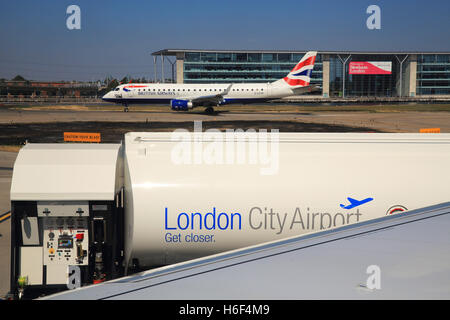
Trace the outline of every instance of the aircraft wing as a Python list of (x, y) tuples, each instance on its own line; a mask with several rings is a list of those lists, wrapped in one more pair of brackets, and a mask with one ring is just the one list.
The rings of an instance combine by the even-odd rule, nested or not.
[(450, 299), (450, 217), (450, 201), (438, 205), (379, 218), (320, 232), (303, 235), (244, 248), (151, 270), (130, 276), (49, 296), (45, 299), (189, 299), (224, 299), (228, 300), (302, 299)]
[(361, 201), (359, 201), (350, 197), (347, 197), (347, 200), (352, 204), (357, 204)]
[(222, 92), (214, 95), (198, 96), (200, 97), (190, 98), (181, 98), (182, 101), (184, 99), (189, 100), (196, 105), (211, 104), (216, 105), (223, 101), (224, 96), (228, 94), (232, 86), (232, 84), (231, 84)]

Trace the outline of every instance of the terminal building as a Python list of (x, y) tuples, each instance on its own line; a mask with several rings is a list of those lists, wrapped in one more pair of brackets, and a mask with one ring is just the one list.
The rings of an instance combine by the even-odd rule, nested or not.
[[(325, 98), (346, 97), (450, 97), (450, 52), (355, 52), (319, 51), (313, 72), (311, 84), (317, 85), (320, 89), (314, 93)], [(176, 79), (176, 83), (233, 83), (256, 82), (271, 82), (284, 77), (299, 61), (306, 51), (223, 50), (165, 49), (152, 53), (155, 66), (155, 83), (156, 81), (156, 66), (159, 62), (161, 66), (161, 74), (164, 74), (164, 62), (167, 57), (175, 57), (172, 67), (172, 79)]]

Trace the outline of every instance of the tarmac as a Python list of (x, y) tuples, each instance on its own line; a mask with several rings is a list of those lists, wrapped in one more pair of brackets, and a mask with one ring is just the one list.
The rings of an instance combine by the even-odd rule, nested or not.
[(8, 293), (10, 285), (10, 219), (8, 218), (10, 209), (10, 188), (12, 176), (12, 168), (17, 155), (15, 152), (6, 152), (0, 151), (0, 297), (1, 297)]
[(210, 115), (199, 112), (159, 112), (135, 111), (126, 113), (121, 111), (106, 111), (60, 110), (48, 110), (0, 108), (0, 124), (70, 122), (74, 121), (85, 122), (105, 121), (112, 122), (191, 122), (201, 120), (206, 122), (223, 121), (283, 121), (332, 125), (367, 128), (382, 132), (418, 132), (422, 128), (440, 128), (442, 132), (450, 132), (450, 112), (381, 112), (377, 113), (361, 112), (259, 112), (220, 112)]

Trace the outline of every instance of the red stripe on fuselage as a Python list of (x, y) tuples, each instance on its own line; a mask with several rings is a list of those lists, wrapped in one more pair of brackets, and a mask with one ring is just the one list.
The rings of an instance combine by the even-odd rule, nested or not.
[(125, 88), (143, 88), (148, 86), (145, 85), (130, 85), (128, 86), (123, 87)]

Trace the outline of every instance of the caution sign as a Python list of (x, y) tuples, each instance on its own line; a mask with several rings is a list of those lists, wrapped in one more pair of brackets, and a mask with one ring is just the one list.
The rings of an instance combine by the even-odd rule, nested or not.
[(101, 142), (101, 137), (100, 133), (89, 133), (69, 132), (64, 132), (64, 141), (71, 142)]
[(440, 128), (421, 128), (420, 131), (420, 133), (440, 133)]

